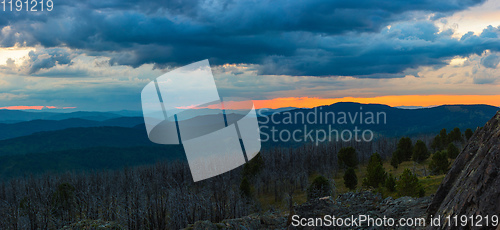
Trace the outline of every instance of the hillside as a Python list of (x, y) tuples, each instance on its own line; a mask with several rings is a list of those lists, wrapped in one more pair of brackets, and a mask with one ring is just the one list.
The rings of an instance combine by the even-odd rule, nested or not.
[(37, 132), (48, 131), (52, 131), (78, 127), (95, 127), (108, 126), (129, 127), (133, 127), (144, 122), (143, 117), (119, 117), (101, 121), (90, 120), (79, 118), (72, 118), (61, 120), (39, 120), (41, 119), (20, 122), (14, 123), (10, 123), (4, 124), (0, 123), (0, 140), (3, 140), (23, 136), (29, 135)]
[[(440, 130), (444, 128), (451, 130), (456, 127), (462, 130), (469, 128), (473, 130), (485, 124), (500, 108), (487, 105), (446, 105), (429, 108), (415, 109), (401, 109), (378, 104), (340, 103), (309, 109), (297, 109), (284, 112), (278, 113), (273, 116), (263, 116), (259, 117), (261, 132), (264, 140), (267, 136), (272, 137), (271, 129), (273, 126), (278, 134), (282, 129), (291, 132), (295, 130), (303, 130), (306, 123), (308, 130), (320, 130), (330, 131), (329, 127), (340, 131), (347, 130), (353, 131), (355, 127), (361, 130), (371, 130), (376, 136), (394, 137), (428, 135), (435, 135)], [(285, 142), (277, 142), (273, 143), (265, 143), (265, 145), (297, 145), (297, 143)], [(365, 121), (370, 112), (374, 114), (375, 122), (371, 123)], [(346, 123), (341, 122), (342, 113), (345, 113)], [(304, 132), (300, 132), (297, 139), (303, 139)], [(380, 113), (378, 122), (376, 121), (377, 117), (377, 113)], [(332, 119), (332, 112), (336, 117)], [(291, 116), (291, 125), (288, 120)], [(313, 121), (316, 114), (316, 122)], [(306, 116), (310, 116), (309, 122)], [(327, 113), (330, 113), (327, 118)]]
[(184, 151), (181, 146), (139, 146), (137, 147), (97, 147), (77, 149), (20, 155), (0, 156), (0, 178), (5, 179), (18, 176), (46, 173), (50, 172), (55, 173), (62, 173), (70, 171), (74, 172), (96, 170), (106, 170), (121, 169), (125, 167), (153, 164), (160, 161), (173, 161), (175, 160), (186, 161)]
[(121, 127), (89, 127), (85, 128), (72, 128), (54, 131), (40, 132), (26, 136), (19, 137), (0, 141), (0, 156), (5, 155), (12, 155), (44, 152), (85, 148), (94, 147), (101, 147), (105, 146), (110, 147), (152, 146), (156, 145), (149, 140), (144, 129), (129, 128)]
[(25, 121), (40, 119), (49, 120), (60, 120), (72, 118), (78, 118), (90, 120), (102, 121), (113, 118), (121, 117), (121, 115), (116, 114), (109, 112), (102, 112), (80, 111), (67, 113), (47, 112), (30, 112), (18, 110), (0, 110), (0, 123), (11, 123)]
[[(30, 154), (35, 155), (41, 153), (76, 150), (103, 147), (118, 147), (122, 148), (144, 146), (159, 146), (148, 139), (143, 123), (143, 117), (118, 117), (101, 121), (73, 118), (61, 120), (34, 120), (10, 124), (0, 124), (0, 140), (0, 156)], [(386, 113), (388, 123), (375, 125), (358, 124), (334, 125), (336, 129), (352, 129), (354, 125), (361, 129), (371, 129), (377, 134), (389, 137), (400, 137), (406, 135), (436, 134), (443, 128), (450, 130), (454, 127), (458, 127), (463, 131), (467, 128), (473, 128), (483, 125), (491, 113), (496, 113), (497, 107), (481, 105), (443, 106), (431, 108), (409, 110), (374, 104), (342, 103), (337, 103), (332, 105), (315, 108), (324, 112), (349, 112), (354, 113), (362, 111), (382, 112)], [(263, 144), (263, 149), (268, 150), (274, 145), (286, 146), (288, 144), (302, 147), (303, 142), (287, 143), (269, 141)], [(284, 129), (291, 130), (303, 128), (303, 124), (275, 124), (277, 130)], [(33, 162), (34, 167), (49, 169), (50, 162), (41, 160)], [(308, 124), (308, 129), (326, 129), (327, 124)], [(316, 109), (292, 109), (290, 113), (301, 113), (306, 114)], [(72, 161), (79, 158), (62, 158), (57, 161), (63, 164), (67, 161), (70, 166)], [(275, 115), (274, 120), (282, 120), (287, 110)], [(72, 115), (87, 115), (96, 113), (72, 113)], [(259, 117), (262, 126), (267, 124), (262, 123), (267, 117)], [(261, 129), (265, 134), (269, 129)], [(11, 161), (17, 161), (22, 158), (16, 158)], [(391, 152), (382, 153), (390, 156)], [(179, 146), (171, 146), (168, 148), (176, 148)], [(36, 114), (44, 114), (43, 111)]]
[[(262, 133), (271, 135), (270, 127), (274, 126), (278, 131), (302, 129), (306, 123), (309, 129), (317, 129), (329, 130), (329, 124), (333, 129), (342, 130), (346, 129), (352, 130), (356, 127), (361, 130), (369, 129), (374, 132), (376, 136), (382, 135), (388, 137), (415, 136), (426, 134), (435, 134), (443, 128), (450, 130), (457, 127), (463, 130), (470, 128), (474, 130), (488, 121), (498, 111), (497, 107), (485, 105), (447, 105), (430, 108), (412, 109), (404, 109), (375, 104), (343, 103), (345, 102), (309, 109), (286, 108), (273, 110), (263, 110), (259, 117)], [(29, 135), (36, 132), (60, 130), (75, 127), (97, 127), (102, 126), (139, 127), (144, 123), (142, 117), (126, 117), (110, 112), (83, 112), (63, 113), (41, 112), (31, 112), (7, 110), (0, 110), (0, 140)], [(380, 117), (378, 124), (369, 124), (360, 122), (361, 113), (366, 118), (367, 112), (386, 114)], [(300, 114), (315, 113), (319, 116), (323, 116), (322, 122), (318, 116), (316, 123), (302, 122)], [(347, 115), (347, 124), (339, 124), (339, 113), (345, 113), (356, 117), (352, 123)], [(283, 124), (283, 120), (287, 117), (289, 112), (294, 117), (299, 114), (297, 121), (293, 121), (292, 124)], [(303, 143), (265, 143), (264, 146), (268, 145), (299, 144)], [(326, 119), (326, 113), (334, 113), (337, 117), (333, 119)], [(272, 118), (280, 123), (276, 124), (269, 119), (274, 112), (275, 114)], [(124, 115), (138, 114), (130, 112), (123, 112)]]

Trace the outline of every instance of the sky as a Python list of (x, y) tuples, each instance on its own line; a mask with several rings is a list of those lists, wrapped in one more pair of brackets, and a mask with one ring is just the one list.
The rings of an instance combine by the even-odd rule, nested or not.
[(139, 2), (127, 0), (53, 0), (53, 11), (6, 11), (0, 13), (0, 109), (57, 109), (97, 111), (130, 110), (141, 110), (141, 91), (150, 81), (175, 68), (208, 58), (221, 97), (243, 97), (254, 100), (257, 108), (310, 107), (344, 101), (386, 104), (392, 106), (432, 106), (446, 104), (486, 104), (500, 106), (500, 0), (402, 0), (358, 1), (328, 0), (277, 0), (271, 1), (233, 0), (160, 0)]

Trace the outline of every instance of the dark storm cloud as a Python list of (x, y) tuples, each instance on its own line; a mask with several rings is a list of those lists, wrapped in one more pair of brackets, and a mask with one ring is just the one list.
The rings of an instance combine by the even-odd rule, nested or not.
[(404, 23), (396, 25), (378, 34), (363, 34), (356, 36), (345, 35), (332, 37), (328, 39), (321, 39), (325, 45), (324, 47), (304, 48), (299, 50), (292, 56), (270, 56), (261, 68), (261, 74), (310, 75), (318, 76), (329, 75), (352, 75), (360, 77), (405, 77), (400, 74), (405, 70), (422, 66), (439, 66), (447, 64), (450, 59), (456, 56), (468, 56), (472, 54), (480, 54), (485, 50), (500, 51), (500, 28), (489, 27), (480, 35), (466, 34), (459, 40), (450, 37), (451, 31), (445, 31), (438, 34), (436, 27), (429, 22), (419, 22), (415, 23)]
[(315, 76), (348, 75), (363, 77), (393, 77), (407, 69), (425, 65), (444, 65), (447, 59), (459, 55), (468, 55), (490, 49), (498, 49), (498, 42), (493, 41), (498, 34), (498, 28), (491, 28), (482, 36), (468, 35), (459, 41), (452, 39), (449, 32), (441, 33), (431, 22), (398, 23), (388, 30), (386, 26), (393, 23), (421, 17), (425, 13), (435, 13), (434, 17), (439, 18), (484, 2), (480, 1), (429, 0), (393, 1), (386, 0), (334, 1), (327, 0), (297, 1), (282, 0), (257, 2), (253, 1), (143, 1), (94, 0), (90, 1), (54, 1), (54, 11), (32, 14), (15, 12), (0, 20), (0, 25), (9, 25), (10, 29), (2, 30), (0, 46), (12, 46), (16, 43), (49, 47), (64, 46), (81, 50), (90, 55), (105, 55), (111, 57), (111, 64), (130, 65), (136, 67), (146, 63), (153, 63), (159, 66), (177, 66), (208, 58), (215, 64), (236, 63), (259, 64), (261, 74), (311, 75)]
[(40, 51), (30, 51), (28, 55), (28, 59), (26, 64), (28, 68), (28, 73), (31, 74), (38, 72), (41, 69), (48, 69), (53, 67), (57, 64), (62, 65), (66, 65), (71, 63), (71, 54), (65, 49), (52, 48), (54, 49), (47, 49)]

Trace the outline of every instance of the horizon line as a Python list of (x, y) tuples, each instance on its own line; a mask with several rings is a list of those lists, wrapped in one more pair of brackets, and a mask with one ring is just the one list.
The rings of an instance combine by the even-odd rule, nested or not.
[(388, 96), (365, 97), (353, 97), (331, 98), (307, 97), (284, 97), (265, 100), (253, 100), (256, 109), (264, 108), (275, 109), (288, 107), (303, 108), (311, 108), (330, 105), (341, 102), (351, 102), (365, 104), (380, 104), (392, 107), (433, 107), (447, 105), (488, 105), (496, 107), (500, 107), (500, 95), (386, 95)]
[[(296, 108), (311, 108), (330, 105), (342, 102), (347, 102), (365, 104), (379, 104), (397, 108), (408, 107), (427, 108), (448, 105), (487, 105), (496, 107), (500, 107), (500, 95), (386, 95), (388, 96), (366, 97), (353, 97), (331, 98), (307, 97), (284, 97), (261, 100), (253, 100), (256, 109), (266, 108), (271, 109), (276, 109), (289, 107)], [(39, 111), (63, 110), (70, 111), (89, 111), (100, 112), (97, 110), (74, 110), (78, 107), (58, 106), (10, 106), (0, 107), (0, 110)], [(118, 111), (122, 110), (108, 110), (105, 112)]]

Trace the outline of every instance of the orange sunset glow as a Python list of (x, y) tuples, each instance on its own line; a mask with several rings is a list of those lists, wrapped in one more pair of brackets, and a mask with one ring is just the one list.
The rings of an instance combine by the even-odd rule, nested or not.
[(44, 108), (46, 106), (8, 106), (6, 107), (0, 107), (0, 109), (15, 110), (40, 110)]
[(267, 100), (254, 100), (255, 108), (267, 108), (274, 109), (284, 107), (311, 108), (323, 105), (328, 105), (339, 102), (355, 102), (369, 104), (385, 104), (393, 107), (400, 106), (424, 106), (422, 107), (451, 104), (485, 104), (495, 106), (500, 106), (500, 95), (395, 95), (391, 96), (383, 96), (367, 98), (346, 97), (342, 98), (326, 98), (304, 97), (294, 97), (278, 98)]
[[(53, 106), (7, 106), (5, 107), (0, 107), (0, 109), (13, 110), (34, 110), (51, 109), (56, 109), (59, 107)], [(75, 107), (63, 107), (63, 109), (73, 109), (77, 107)]]

